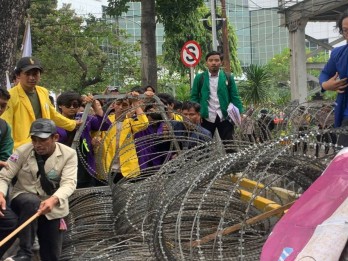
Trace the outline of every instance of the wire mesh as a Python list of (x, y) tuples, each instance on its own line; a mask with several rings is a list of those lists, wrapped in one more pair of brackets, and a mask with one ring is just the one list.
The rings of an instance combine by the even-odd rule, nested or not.
[[(257, 138), (250, 140), (247, 134), (245, 120), (240, 128), (236, 130), (232, 141), (222, 143), (218, 138), (191, 139), (185, 134), (176, 132), (174, 127), (165, 135), (154, 134), (133, 139), (131, 144), (153, 146), (166, 142), (168, 150), (161, 151), (164, 160), (160, 166), (140, 169), (138, 174), (123, 178), (115, 184), (110, 177), (112, 171), (110, 165), (101, 175), (103, 181), (109, 182), (108, 186), (78, 190), (71, 198), (71, 213), (68, 218), (69, 229), (65, 238), (62, 260), (231, 260), (258, 260), (263, 243), (283, 213), (262, 218), (263, 214), (295, 200), (319, 177), (330, 161), (342, 147), (337, 144), (340, 135), (348, 134), (345, 128), (333, 129), (332, 106), (323, 104), (318, 106), (290, 105), (285, 108), (271, 109), (258, 108), (245, 113), (254, 127), (252, 134)], [(195, 146), (189, 149), (182, 149), (182, 141), (193, 141)], [(158, 124), (171, 124), (169, 117), (162, 116)], [(96, 152), (97, 164), (105, 165), (105, 159)], [(119, 156), (130, 151), (121, 147), (114, 152)], [(232, 148), (236, 153), (226, 153), (226, 148)], [(117, 135), (113, 135), (111, 141), (117, 139)], [(168, 113), (163, 108), (161, 113)], [(274, 128), (269, 128), (272, 121)], [(117, 119), (112, 126), (117, 125)], [(267, 131), (261, 131), (265, 126)], [(116, 160), (113, 154), (112, 161)]]

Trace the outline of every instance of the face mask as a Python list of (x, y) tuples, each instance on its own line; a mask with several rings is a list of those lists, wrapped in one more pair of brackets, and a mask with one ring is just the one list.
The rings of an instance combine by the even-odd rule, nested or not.
[(160, 113), (159, 113), (152, 112), (148, 114), (153, 120), (158, 121), (162, 120), (162, 117)]

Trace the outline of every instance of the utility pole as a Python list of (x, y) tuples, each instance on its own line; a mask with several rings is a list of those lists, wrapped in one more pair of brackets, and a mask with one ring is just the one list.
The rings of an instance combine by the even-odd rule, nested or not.
[(215, 4), (215, 0), (211, 0), (211, 12), (212, 30), (212, 45), (213, 51), (216, 51), (217, 49), (217, 39), (216, 22), (216, 15)]
[(223, 60), (225, 71), (228, 75), (229, 74), (231, 73), (230, 60), (229, 46), (228, 35), (228, 30), (227, 26), (228, 22), (227, 23), (226, 6), (226, 2), (225, 0), (221, 0), (222, 16), (223, 21), (222, 32), (223, 51)]

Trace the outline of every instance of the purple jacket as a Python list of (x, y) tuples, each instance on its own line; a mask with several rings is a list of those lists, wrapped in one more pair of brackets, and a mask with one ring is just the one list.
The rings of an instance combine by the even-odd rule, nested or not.
[[(97, 115), (93, 116), (88, 115), (86, 120), (85, 125), (80, 137), (80, 141), (78, 147), (79, 155), (78, 153), (80, 163), (82, 155), (82, 162), (86, 161), (87, 165), (83, 164), (84, 168), (91, 174), (95, 175), (96, 164), (95, 159), (93, 148), (91, 142), (92, 138), (91, 135), (91, 131), (107, 131), (112, 124), (108, 118), (109, 117), (102, 117)], [(57, 127), (57, 131), (59, 135), (59, 139), (58, 142), (62, 143), (68, 146), (72, 146), (73, 139), (76, 133), (76, 130), (71, 132), (61, 128)]]
[(169, 148), (169, 142), (165, 141), (162, 141), (163, 123), (157, 124), (150, 124), (147, 129), (134, 134), (135, 139), (137, 155), (140, 168), (142, 171), (148, 168), (153, 167), (158, 168), (164, 163), (165, 163)]
[[(150, 167), (158, 169), (165, 163), (171, 159), (176, 148), (172, 145), (170, 140), (163, 139), (163, 122), (155, 124), (150, 124), (147, 129), (137, 133), (134, 135), (135, 139), (137, 155), (140, 168), (142, 171)], [(185, 127), (183, 123), (179, 121), (170, 121), (175, 135), (179, 144), (182, 149), (188, 149), (192, 148), (197, 145), (199, 141), (203, 142), (211, 140), (211, 135), (209, 131), (205, 129), (200, 126), (197, 126), (197, 130), (193, 132), (188, 132)]]

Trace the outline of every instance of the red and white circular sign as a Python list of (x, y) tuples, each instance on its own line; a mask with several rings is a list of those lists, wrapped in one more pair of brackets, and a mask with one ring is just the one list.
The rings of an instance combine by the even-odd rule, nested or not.
[(199, 62), (201, 58), (202, 54), (200, 45), (195, 41), (191, 40), (191, 41), (186, 42), (182, 48), (180, 56), (183, 63), (186, 67), (192, 67), (196, 66)]

